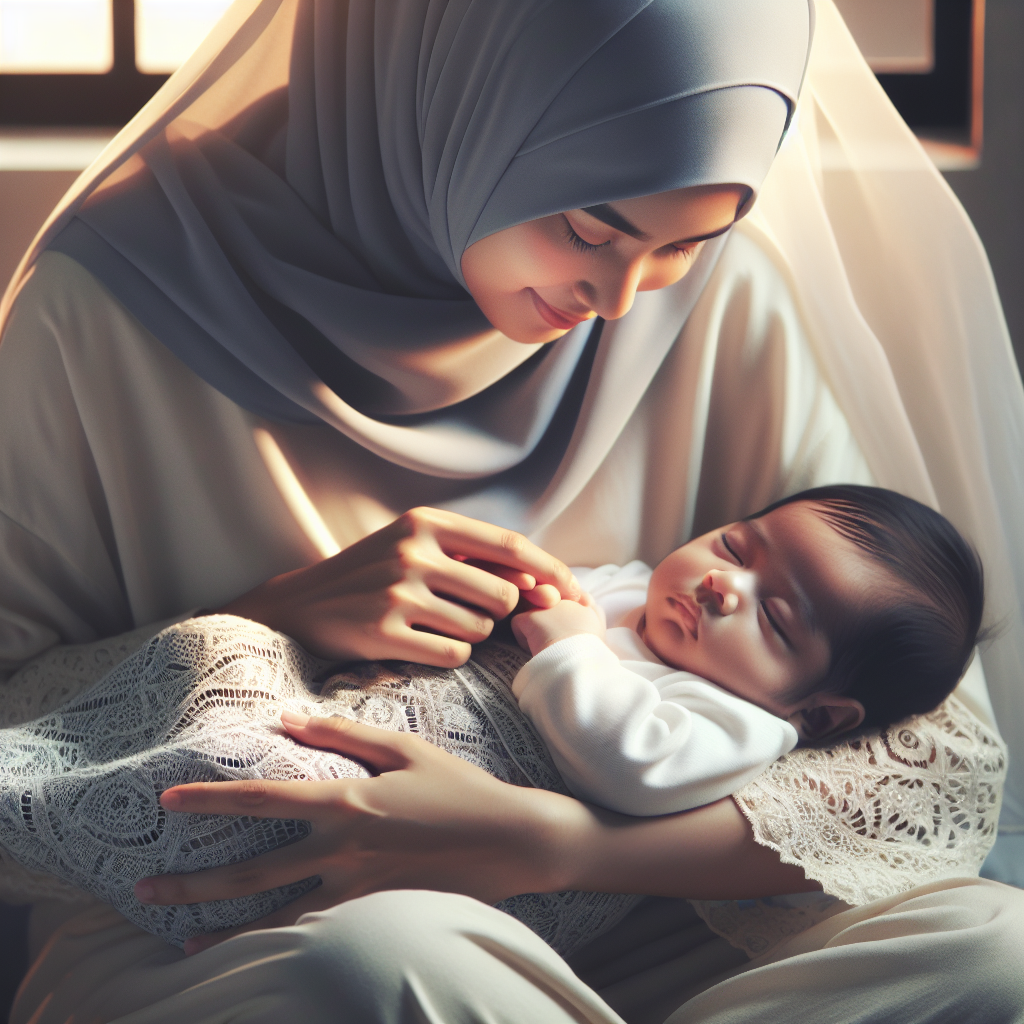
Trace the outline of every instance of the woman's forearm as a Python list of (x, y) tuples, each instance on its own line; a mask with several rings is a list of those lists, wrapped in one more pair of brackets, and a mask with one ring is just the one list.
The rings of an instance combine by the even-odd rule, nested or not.
[(707, 899), (744, 899), (821, 889), (821, 885), (807, 878), (801, 868), (782, 863), (774, 851), (755, 842), (751, 828), (731, 797), (681, 814), (639, 819), (620, 815), (551, 794), (532, 794), (564, 802), (537, 813), (536, 839), (546, 854), (534, 861), (552, 873), (545, 881), (547, 891), (573, 889)]

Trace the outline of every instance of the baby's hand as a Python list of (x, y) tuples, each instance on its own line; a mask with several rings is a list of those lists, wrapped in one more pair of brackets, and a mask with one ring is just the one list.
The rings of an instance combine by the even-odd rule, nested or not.
[(515, 615), (511, 621), (513, 633), (521, 646), (535, 656), (546, 647), (570, 636), (589, 633), (603, 639), (606, 627), (604, 612), (585, 591), (579, 601), (563, 600), (549, 608), (531, 610)]

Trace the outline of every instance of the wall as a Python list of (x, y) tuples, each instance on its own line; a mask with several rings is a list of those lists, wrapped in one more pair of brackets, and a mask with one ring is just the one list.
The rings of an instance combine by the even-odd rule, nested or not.
[(77, 176), (78, 171), (46, 171), (0, 170), (0, 283), (0, 290), (5, 287), (25, 250), (46, 217)]

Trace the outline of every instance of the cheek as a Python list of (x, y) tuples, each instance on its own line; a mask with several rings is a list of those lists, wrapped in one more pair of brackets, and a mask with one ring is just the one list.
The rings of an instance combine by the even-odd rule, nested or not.
[(646, 263), (637, 287), (637, 291), (652, 291), (671, 286), (681, 280), (692, 268), (703, 244), (691, 255), (682, 254), (678, 257), (660, 258), (650, 257)]
[(481, 240), (465, 251), (462, 260), (463, 274), (470, 292), (479, 303), (482, 298), (516, 294), (529, 287), (540, 288), (571, 279), (575, 270), (572, 252), (555, 235), (555, 226), (542, 221), (512, 227)]

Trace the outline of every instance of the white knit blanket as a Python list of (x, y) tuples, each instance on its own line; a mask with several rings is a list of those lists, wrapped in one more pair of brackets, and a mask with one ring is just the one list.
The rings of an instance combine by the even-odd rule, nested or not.
[[(0, 730), (0, 845), (19, 866), (98, 896), (135, 923), (179, 946), (189, 937), (257, 920), (321, 884), (316, 877), (244, 898), (173, 907), (145, 906), (133, 897), (134, 882), (149, 874), (190, 872), (243, 860), (306, 837), (311, 827), (303, 821), (166, 813), (157, 802), (164, 789), (184, 782), (241, 779), (327, 779), (368, 776), (366, 769), (352, 759), (295, 743), (279, 725), (283, 708), (321, 716), (340, 715), (390, 730), (414, 732), (511, 784), (566, 791), (544, 747), (507, 687), (525, 658), (517, 648), (494, 643), (478, 648), (473, 661), (453, 671), (395, 662), (361, 664), (314, 684), (320, 664), (289, 638), (244, 619), (210, 615), (166, 628), (92, 686), (59, 707), (27, 723)], [(567, 954), (616, 922), (637, 902), (637, 897), (577, 892), (517, 896), (499, 906), (528, 924), (559, 951)]]

